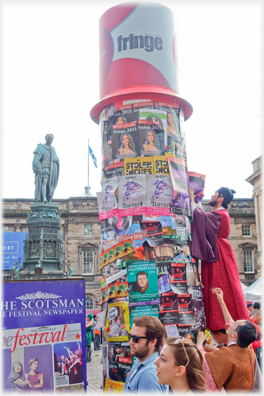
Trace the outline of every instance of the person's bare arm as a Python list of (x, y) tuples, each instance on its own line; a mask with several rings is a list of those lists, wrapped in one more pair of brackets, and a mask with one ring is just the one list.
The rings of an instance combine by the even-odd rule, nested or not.
[(212, 291), (212, 293), (216, 295), (218, 301), (222, 311), (224, 318), (225, 322), (226, 322), (231, 319), (232, 320), (233, 320), (227, 308), (223, 298), (223, 292), (221, 288), (214, 288)]

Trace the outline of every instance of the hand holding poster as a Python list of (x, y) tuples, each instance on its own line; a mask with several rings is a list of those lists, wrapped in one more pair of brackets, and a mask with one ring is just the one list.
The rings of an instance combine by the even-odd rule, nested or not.
[(189, 172), (189, 186), (193, 188), (194, 190), (195, 198), (195, 202), (198, 203), (202, 200), (204, 192), (205, 184), (205, 175), (193, 172)]
[(172, 180), (172, 184), (174, 191), (174, 196), (171, 207), (171, 212), (173, 213), (182, 214), (188, 216), (191, 214), (190, 208), (189, 189), (189, 183), (188, 176), (187, 165), (185, 161), (177, 158), (168, 157), (169, 167)]

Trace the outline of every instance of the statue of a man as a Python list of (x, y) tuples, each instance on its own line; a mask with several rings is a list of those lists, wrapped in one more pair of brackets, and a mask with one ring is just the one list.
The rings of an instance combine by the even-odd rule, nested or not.
[(35, 174), (35, 202), (49, 202), (51, 201), (58, 182), (59, 176), (59, 158), (58, 158), (54, 147), (52, 147), (52, 144), (54, 137), (52, 134), (48, 134), (45, 136), (46, 144), (38, 144), (34, 152), (34, 156), (32, 166), (33, 170)]

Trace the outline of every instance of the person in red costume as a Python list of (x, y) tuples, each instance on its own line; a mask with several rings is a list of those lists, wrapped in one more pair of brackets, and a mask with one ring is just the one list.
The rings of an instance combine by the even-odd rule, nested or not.
[(191, 207), (193, 216), (191, 251), (192, 256), (202, 261), (201, 270), (203, 289), (204, 302), (206, 314), (206, 327), (210, 330), (215, 331), (226, 328), (223, 316), (215, 295), (210, 292), (216, 287), (220, 287), (224, 293), (227, 307), (232, 317), (235, 321), (239, 319), (244, 319), (248, 320), (249, 316), (240, 280), (234, 252), (227, 238), (230, 232), (230, 219), (227, 207), (234, 197), (235, 191), (225, 187), (221, 187), (212, 196), (209, 205), (213, 207), (213, 212), (205, 212), (200, 208), (196, 208), (194, 189), (190, 188)]

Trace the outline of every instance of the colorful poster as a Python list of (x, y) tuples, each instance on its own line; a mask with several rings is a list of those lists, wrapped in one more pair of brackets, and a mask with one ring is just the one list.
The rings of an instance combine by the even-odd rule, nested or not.
[(193, 330), (205, 329), (206, 327), (206, 318), (204, 305), (202, 289), (201, 286), (189, 286), (188, 290), (192, 297), (195, 323), (192, 327)]
[(114, 342), (123, 342), (128, 341), (127, 335), (130, 331), (129, 318), (129, 307), (128, 302), (114, 302), (108, 304), (107, 314), (106, 315), (106, 319), (105, 332), (107, 341)]
[(167, 138), (167, 115), (166, 111), (155, 109), (150, 110), (141, 108), (138, 115), (138, 120), (146, 120), (151, 122), (155, 124), (164, 131), (164, 143), (162, 144), (166, 144)]
[(116, 393), (120, 392), (123, 393), (124, 386), (124, 382), (115, 381), (110, 379), (106, 378), (104, 388), (104, 392), (111, 393), (113, 392)]
[(193, 172), (189, 172), (189, 186), (193, 188), (196, 196), (195, 198), (195, 202), (197, 203), (201, 202), (201, 201), (203, 197), (205, 185), (205, 175)]
[(145, 201), (146, 183), (146, 179), (145, 175), (132, 175), (130, 176), (126, 176), (120, 177), (118, 188), (119, 215), (123, 217), (127, 216), (138, 215), (145, 213)]
[(127, 272), (128, 289), (129, 295), (129, 302), (137, 302), (152, 301), (157, 299), (159, 295), (158, 294), (157, 273), (157, 269), (155, 261), (141, 261), (130, 261), (126, 262)]
[[(22, 270), (23, 264), (23, 252), (24, 240), (26, 236), (26, 232), (2, 232), (2, 270), (8, 270), (12, 266), (14, 270), (19, 268), (19, 265)], [(33, 243), (32, 246), (33, 248)]]
[(162, 294), (166, 292), (171, 291), (171, 286), (169, 280), (169, 275), (170, 261), (163, 261), (161, 262), (157, 262), (157, 266), (158, 284), (158, 290), (159, 294)]
[(154, 156), (153, 159), (154, 170), (153, 173), (156, 174), (161, 174), (168, 175), (170, 174), (169, 169), (168, 161), (166, 157), (167, 156)]
[(191, 294), (187, 293), (183, 294), (178, 294), (178, 305), (179, 313), (178, 311), (179, 317), (179, 325), (195, 325), (194, 315), (194, 311), (193, 307), (192, 298)]
[(108, 351), (109, 373), (109, 378), (114, 381), (125, 382), (127, 372), (130, 371), (132, 364), (132, 357), (130, 351), (130, 347), (129, 343), (109, 343)]
[(129, 306), (130, 314), (130, 325), (132, 328), (134, 318), (144, 316), (151, 316), (159, 318), (159, 305), (152, 304), (148, 305), (150, 304), (146, 305), (134, 306)]
[(165, 153), (164, 142), (164, 130), (156, 124), (149, 120), (144, 120), (138, 119), (138, 130), (140, 142), (140, 153), (143, 157), (147, 156), (162, 155)]
[(109, 179), (114, 177), (123, 176), (124, 174), (124, 162), (120, 161), (120, 162), (110, 164), (107, 166), (103, 168), (102, 180), (103, 179)]
[(190, 207), (189, 191), (189, 187), (188, 182), (189, 184), (188, 176), (187, 165), (185, 161), (177, 158), (168, 157), (169, 166), (172, 182), (174, 193), (174, 197), (172, 202), (171, 211), (173, 213), (182, 214), (188, 216), (191, 214)]
[(171, 264), (169, 270), (169, 282), (171, 283), (171, 287), (174, 293), (180, 294), (188, 292), (187, 291), (186, 268), (186, 264), (184, 263), (171, 262)]
[(171, 181), (171, 177), (168, 175), (146, 175), (146, 202), (145, 200), (146, 207), (146, 215), (154, 215), (156, 214), (161, 215), (170, 215), (170, 205), (172, 201), (173, 197), (173, 189)]
[(122, 159), (135, 157), (140, 156), (140, 147), (138, 131), (137, 123), (138, 122), (134, 121), (126, 124), (117, 124), (113, 125), (112, 130), (112, 151), (113, 159)]
[[(115, 194), (113, 192), (107, 191), (106, 192), (102, 191), (103, 192), (97, 192), (97, 197), (99, 212), (99, 219), (100, 221), (108, 218), (113, 217), (118, 215), (118, 205)], [(108, 179), (111, 180), (113, 179)], [(110, 186), (109, 189), (111, 188)]]
[(124, 297), (128, 296), (128, 282), (126, 281), (121, 281), (121, 280), (116, 282), (117, 290), (117, 297)]
[(158, 221), (148, 221), (142, 220), (144, 221), (140, 221), (140, 224), (141, 230), (146, 239), (147, 243), (148, 241), (149, 246), (154, 247), (159, 246), (163, 244), (163, 237), (162, 226), (160, 222)]
[(175, 217), (172, 215), (159, 215), (155, 214), (157, 215), (143, 215), (142, 219), (144, 220), (151, 221), (158, 221), (161, 223), (162, 227), (163, 237), (166, 238), (172, 238), (176, 232), (175, 221)]
[(140, 225), (137, 221), (137, 223), (132, 223), (132, 224), (129, 230), (128, 229), (126, 235), (120, 235), (119, 238), (119, 242), (127, 241), (131, 241), (134, 249), (136, 252), (138, 248), (142, 247), (143, 243), (145, 242), (145, 238), (143, 233), (141, 231)]
[[(15, 282), (11, 281), (5, 282), (3, 286), (2, 325), (2, 358), (5, 363), (2, 368), (3, 390), (8, 392), (16, 390), (12, 382), (14, 370), (19, 369), (26, 375), (36, 371), (39, 383), (44, 385), (37, 389), (45, 393), (62, 391), (66, 388), (70, 391), (86, 391), (86, 350), (85, 327), (85, 280), (70, 280), (66, 279), (54, 280), (50, 279), (42, 281), (35, 280), (31, 282), (25, 281)], [(26, 392), (32, 391), (37, 383), (29, 377), (32, 387), (22, 390)]]
[(175, 293), (171, 292), (166, 292), (161, 295), (160, 302), (160, 307), (159, 318), (163, 324), (164, 325), (173, 324), (177, 324), (178, 322), (178, 307), (177, 296)]
[(132, 175), (149, 174), (153, 174), (153, 158), (149, 157), (150, 158), (145, 158), (138, 157), (134, 158), (126, 159), (124, 161), (124, 174), (127, 175)]
[(179, 122), (179, 105), (174, 103), (165, 103), (157, 102), (157, 105), (159, 109), (165, 111), (167, 114), (167, 137), (172, 136), (176, 138), (177, 140), (181, 141), (180, 129)]

